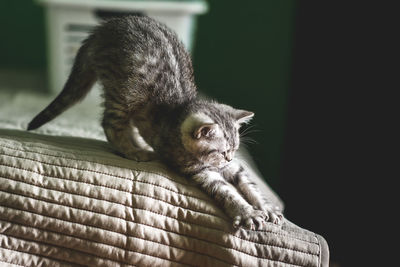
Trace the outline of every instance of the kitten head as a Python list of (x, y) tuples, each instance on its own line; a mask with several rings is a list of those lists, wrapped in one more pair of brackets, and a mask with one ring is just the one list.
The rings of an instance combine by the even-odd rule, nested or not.
[(187, 116), (181, 125), (181, 133), (182, 143), (186, 150), (205, 166), (222, 168), (232, 160), (236, 151), (239, 147), (239, 129), (241, 125), (248, 122), (254, 116), (253, 112), (235, 109), (227, 105), (219, 104), (213, 104), (206, 109), (202, 109), (191, 113)]

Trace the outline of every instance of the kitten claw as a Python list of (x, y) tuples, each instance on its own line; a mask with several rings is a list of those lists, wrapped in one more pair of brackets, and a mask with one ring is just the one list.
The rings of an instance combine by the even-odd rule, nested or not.
[(272, 222), (273, 223), (277, 225), (281, 225), (283, 221), (283, 217), (284, 218), (281, 212), (276, 210), (266, 209), (264, 209), (264, 213), (266, 214), (266, 221)]
[(253, 210), (249, 211), (245, 214), (234, 217), (233, 222), (233, 226), (236, 230), (237, 229), (241, 226), (242, 226), (247, 229), (252, 230), (260, 230), (264, 229), (266, 225), (265, 220), (265, 212), (258, 210), (251, 209)]
[(248, 218), (245, 223), (246, 228), (250, 229), (251, 230), (255, 230), (255, 225), (253, 221), (253, 218)]
[(241, 218), (240, 216), (236, 216), (233, 221), (233, 227), (236, 229), (238, 229), (240, 225)]
[(259, 218), (255, 218), (256, 225), (258, 225), (257, 230), (262, 230), (266, 225), (265, 221), (263, 219)]

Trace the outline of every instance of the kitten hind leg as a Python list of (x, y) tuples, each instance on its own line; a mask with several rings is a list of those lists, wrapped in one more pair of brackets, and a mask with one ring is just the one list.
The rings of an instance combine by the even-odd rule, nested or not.
[(140, 135), (137, 128), (135, 127), (129, 119), (120, 118), (116, 119), (115, 118), (111, 119), (106, 112), (104, 116), (102, 125), (107, 139), (113, 146), (116, 150), (123, 154), (126, 158), (135, 160), (136, 161), (150, 161), (156, 159), (156, 155), (150, 146), (146, 144)]
[(135, 145), (136, 146), (144, 150), (150, 151), (152, 152), (154, 151), (152, 147), (149, 145), (148, 144), (140, 134), (138, 128), (132, 125), (133, 129), (133, 136), (132, 134), (133, 141)]

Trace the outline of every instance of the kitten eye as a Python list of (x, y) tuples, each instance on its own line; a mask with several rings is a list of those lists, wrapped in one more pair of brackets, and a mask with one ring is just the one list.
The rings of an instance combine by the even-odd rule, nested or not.
[(209, 151), (205, 154), (209, 155), (215, 153), (219, 152), (217, 151), (219, 150), (214, 149)]

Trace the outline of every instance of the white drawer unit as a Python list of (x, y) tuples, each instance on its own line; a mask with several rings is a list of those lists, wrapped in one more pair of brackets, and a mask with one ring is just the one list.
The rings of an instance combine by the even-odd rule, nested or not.
[(176, 0), (172, 1), (154, 0), (150, 1), (142, 0), (38, 0), (36, 1), (46, 7), (46, 18), (48, 45), (48, 60), (49, 88), (51, 92), (55, 93), (61, 90), (69, 74), (76, 54), (81, 44), (82, 40), (86, 38), (92, 28), (105, 18), (133, 14), (137, 14), (146, 15), (164, 23), (176, 32), (188, 49), (191, 50), (196, 21), (196, 15), (207, 12), (207, 3), (203, 0)]

